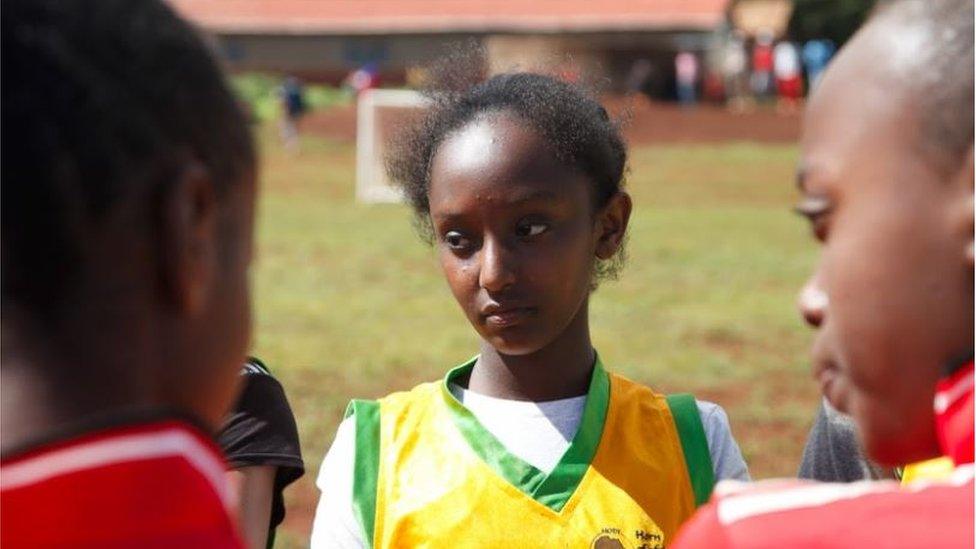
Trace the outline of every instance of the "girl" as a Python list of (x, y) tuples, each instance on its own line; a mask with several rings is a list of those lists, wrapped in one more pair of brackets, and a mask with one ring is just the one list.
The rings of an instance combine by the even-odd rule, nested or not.
[(572, 85), (532, 73), (498, 75), (462, 94), (443, 96), (392, 157), (388, 168), (414, 206), (424, 232), (435, 247), (450, 289), (481, 340), (479, 355), (448, 372), (445, 379), (371, 402), (353, 401), (321, 468), (318, 484), (323, 493), (313, 529), (313, 547), (498, 546), (583, 547), (598, 546), (662, 546), (709, 495), (715, 478), (749, 478), (723, 410), (685, 395), (665, 397), (620, 376), (607, 373), (590, 341), (587, 304), (598, 280), (616, 274), (631, 210), (630, 196), (621, 189), (627, 153), (617, 127), (597, 102)]

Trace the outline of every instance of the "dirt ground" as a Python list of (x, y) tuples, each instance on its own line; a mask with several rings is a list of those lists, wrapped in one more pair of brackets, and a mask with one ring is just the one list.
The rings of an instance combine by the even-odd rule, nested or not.
[[(716, 143), (732, 141), (752, 141), (766, 143), (793, 143), (799, 135), (800, 117), (798, 113), (780, 113), (772, 106), (759, 106), (743, 113), (733, 113), (721, 106), (703, 105), (687, 108), (673, 104), (655, 103), (641, 99), (607, 98), (603, 102), (623, 122), (625, 136), (631, 145), (670, 143)], [(354, 141), (356, 133), (356, 105), (347, 105), (313, 113), (302, 120), (302, 130), (341, 141)]]

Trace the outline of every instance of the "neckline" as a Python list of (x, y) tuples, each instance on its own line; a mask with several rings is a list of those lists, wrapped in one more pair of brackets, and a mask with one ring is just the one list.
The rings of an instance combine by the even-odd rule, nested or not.
[(448, 388), (456, 399), (460, 393), (465, 399), (472, 398), (484, 402), (497, 403), (514, 407), (523, 406), (531, 406), (542, 409), (553, 406), (563, 405), (587, 399), (587, 394), (565, 398), (543, 401), (533, 401), (508, 399), (490, 396), (475, 392), (465, 388), (458, 384), (451, 382)]
[(594, 365), (579, 428), (569, 446), (552, 471), (548, 475), (508, 451), (450, 391), (449, 385), (458, 379), (469, 375), (477, 360), (476, 356), (448, 372), (441, 384), (441, 392), (446, 408), (456, 427), (474, 453), (500, 477), (529, 497), (555, 512), (559, 513), (575, 491), (589, 467), (602, 437), (609, 402), (610, 390), (609, 378), (597, 354)]

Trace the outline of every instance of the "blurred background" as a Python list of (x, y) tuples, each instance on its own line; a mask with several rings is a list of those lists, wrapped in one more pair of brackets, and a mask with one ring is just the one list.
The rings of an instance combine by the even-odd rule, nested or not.
[(596, 83), (606, 106), (623, 117), (632, 160), (626, 186), (635, 199), (627, 264), (619, 281), (604, 283), (591, 301), (593, 337), (606, 366), (664, 392), (689, 391), (725, 406), (754, 478), (794, 475), (819, 399), (806, 362), (809, 336), (793, 306), (794, 297), (817, 254), (806, 225), (789, 212), (796, 197), (793, 183), (802, 103), (830, 59), (866, 16), (874, 0), (171, 0), (172, 5), (209, 35), (253, 121), (262, 152), (257, 261), (254, 273), (256, 320), (253, 354), (264, 360), (284, 385), (298, 420), (307, 474), (286, 492), (289, 514), (278, 534), (278, 546), (305, 547), (318, 495), (313, 481), (349, 398), (373, 398), (436, 378), (477, 351), (477, 340), (443, 282), (432, 251), (414, 235), (410, 209), (383, 190), (382, 151), (398, 122), (422, 108), (423, 100), (414, 90), (432, 85), (429, 65), (453, 52), (478, 46), (485, 74), (542, 67), (566, 80)]

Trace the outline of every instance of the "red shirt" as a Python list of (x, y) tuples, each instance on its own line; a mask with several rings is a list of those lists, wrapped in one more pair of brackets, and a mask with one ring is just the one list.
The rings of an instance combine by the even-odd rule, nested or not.
[(935, 482), (916, 481), (904, 489), (894, 482), (865, 481), (848, 484), (804, 482), (795, 480), (763, 481), (752, 485), (720, 483), (711, 502), (692, 518), (679, 533), (672, 548), (793, 548), (816, 547), (846, 548), (883, 547), (973, 547), (974, 529), (973, 434), (973, 363), (969, 363), (939, 384), (935, 405), (938, 430), (945, 454), (953, 457), (958, 467), (950, 480)]
[(229, 513), (229, 493), (225, 481), (225, 466), (219, 450), (207, 436), (185, 423), (173, 419), (106, 429), (45, 445), (3, 459), (0, 463), (0, 545), (7, 547), (177, 547), (238, 548), (242, 546)]
[(773, 69), (773, 45), (762, 45), (758, 44), (754, 47), (753, 54), (753, 70), (756, 72), (771, 72)]

